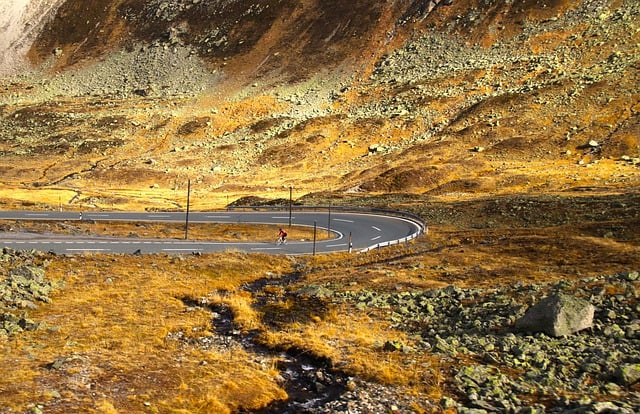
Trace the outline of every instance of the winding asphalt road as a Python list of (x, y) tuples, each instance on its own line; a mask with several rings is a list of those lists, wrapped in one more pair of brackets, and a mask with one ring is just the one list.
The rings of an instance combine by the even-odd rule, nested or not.
[[(8, 247), (18, 250), (36, 250), (67, 254), (86, 252), (113, 253), (166, 253), (170, 254), (208, 252), (232, 250), (273, 254), (289, 254), (296, 255), (345, 251), (364, 251), (408, 241), (416, 237), (425, 230), (420, 220), (393, 215), (337, 211), (302, 211), (277, 210), (273, 211), (243, 211), (189, 212), (189, 225), (196, 223), (241, 223), (270, 224), (274, 226), (274, 242), (226, 242), (181, 240), (177, 239), (117, 238), (100, 236), (47, 234), (28, 232), (0, 232), (0, 247)], [(186, 222), (185, 212), (84, 212), (10, 211), (0, 211), (0, 219), (34, 221), (38, 220), (59, 221), (71, 220), (145, 222)], [(284, 245), (275, 245), (278, 227), (287, 228), (290, 218), (292, 225), (316, 226), (318, 232), (331, 232), (332, 238), (315, 242), (289, 239)]]

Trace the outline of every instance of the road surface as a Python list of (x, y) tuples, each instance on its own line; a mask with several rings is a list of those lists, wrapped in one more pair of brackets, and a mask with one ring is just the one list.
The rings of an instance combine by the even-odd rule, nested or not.
[[(86, 252), (115, 253), (199, 253), (232, 250), (273, 254), (318, 254), (345, 251), (365, 251), (410, 240), (416, 237), (425, 230), (418, 220), (405, 217), (368, 213), (336, 211), (302, 211), (277, 210), (273, 211), (241, 211), (189, 212), (189, 225), (196, 223), (241, 223), (274, 224), (274, 242), (223, 242), (192, 240), (135, 238), (131, 237), (119, 238), (101, 236), (47, 234), (28, 232), (0, 232), (0, 247), (7, 247), (18, 250), (36, 250), (67, 254)], [(31, 221), (40, 220), (61, 221), (66, 220), (148, 222), (186, 222), (185, 212), (83, 212), (17, 211), (0, 211), (0, 220), (20, 220)], [(279, 227), (287, 228), (290, 220), (293, 225), (314, 226), (315, 221), (318, 232), (332, 231), (332, 238), (315, 242), (289, 239), (285, 245), (275, 245), (275, 236)]]

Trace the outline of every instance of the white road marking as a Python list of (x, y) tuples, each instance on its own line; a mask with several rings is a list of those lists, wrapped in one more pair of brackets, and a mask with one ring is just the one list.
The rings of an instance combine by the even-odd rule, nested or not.
[(231, 217), (232, 216), (205, 216), (206, 218), (219, 219), (227, 219)]
[(170, 248), (161, 249), (164, 251), (186, 251), (191, 252), (198, 251), (202, 251), (202, 249), (188, 249)]
[(377, 240), (381, 238), (381, 236), (377, 236), (371, 239), (371, 241), (373, 241)]
[(372, 226), (373, 229), (380, 232), (382, 231), (381, 229), (375, 226)]
[(31, 217), (47, 217), (50, 215), (47, 213), (27, 213), (26, 216)]
[(343, 244), (338, 244), (326, 245), (327, 248), (340, 247), (347, 246), (347, 244), (345, 243)]
[(336, 221), (350, 223), (355, 223), (353, 222), (355, 221), (351, 220), (342, 219), (335, 218), (331, 220)]

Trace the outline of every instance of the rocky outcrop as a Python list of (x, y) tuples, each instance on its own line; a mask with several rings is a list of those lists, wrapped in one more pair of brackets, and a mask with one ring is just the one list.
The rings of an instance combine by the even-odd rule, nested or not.
[(0, 270), (4, 273), (0, 275), (0, 337), (13, 335), (24, 330), (37, 330), (40, 324), (28, 318), (28, 311), (36, 309), (39, 303), (50, 301), (49, 296), (52, 289), (52, 282), (46, 279), (44, 266), (33, 260), (38, 253), (18, 252), (5, 248), (0, 256)]

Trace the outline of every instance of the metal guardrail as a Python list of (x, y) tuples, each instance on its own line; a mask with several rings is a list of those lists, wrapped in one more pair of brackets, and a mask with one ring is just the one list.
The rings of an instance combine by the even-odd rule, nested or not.
[(412, 213), (396, 210), (375, 208), (340, 206), (319, 206), (279, 205), (277, 206), (233, 206), (228, 208), (228, 210), (247, 210), (258, 211), (263, 210), (267, 211), (270, 210), (291, 211), (333, 211), (376, 214), (386, 216), (397, 217), (405, 219), (412, 222), (418, 227), (418, 231), (410, 235), (400, 239), (378, 243), (360, 250), (357, 252), (363, 253), (389, 246), (402, 244), (414, 239), (423, 234), (428, 234), (428, 227), (425, 221), (420, 217)]

